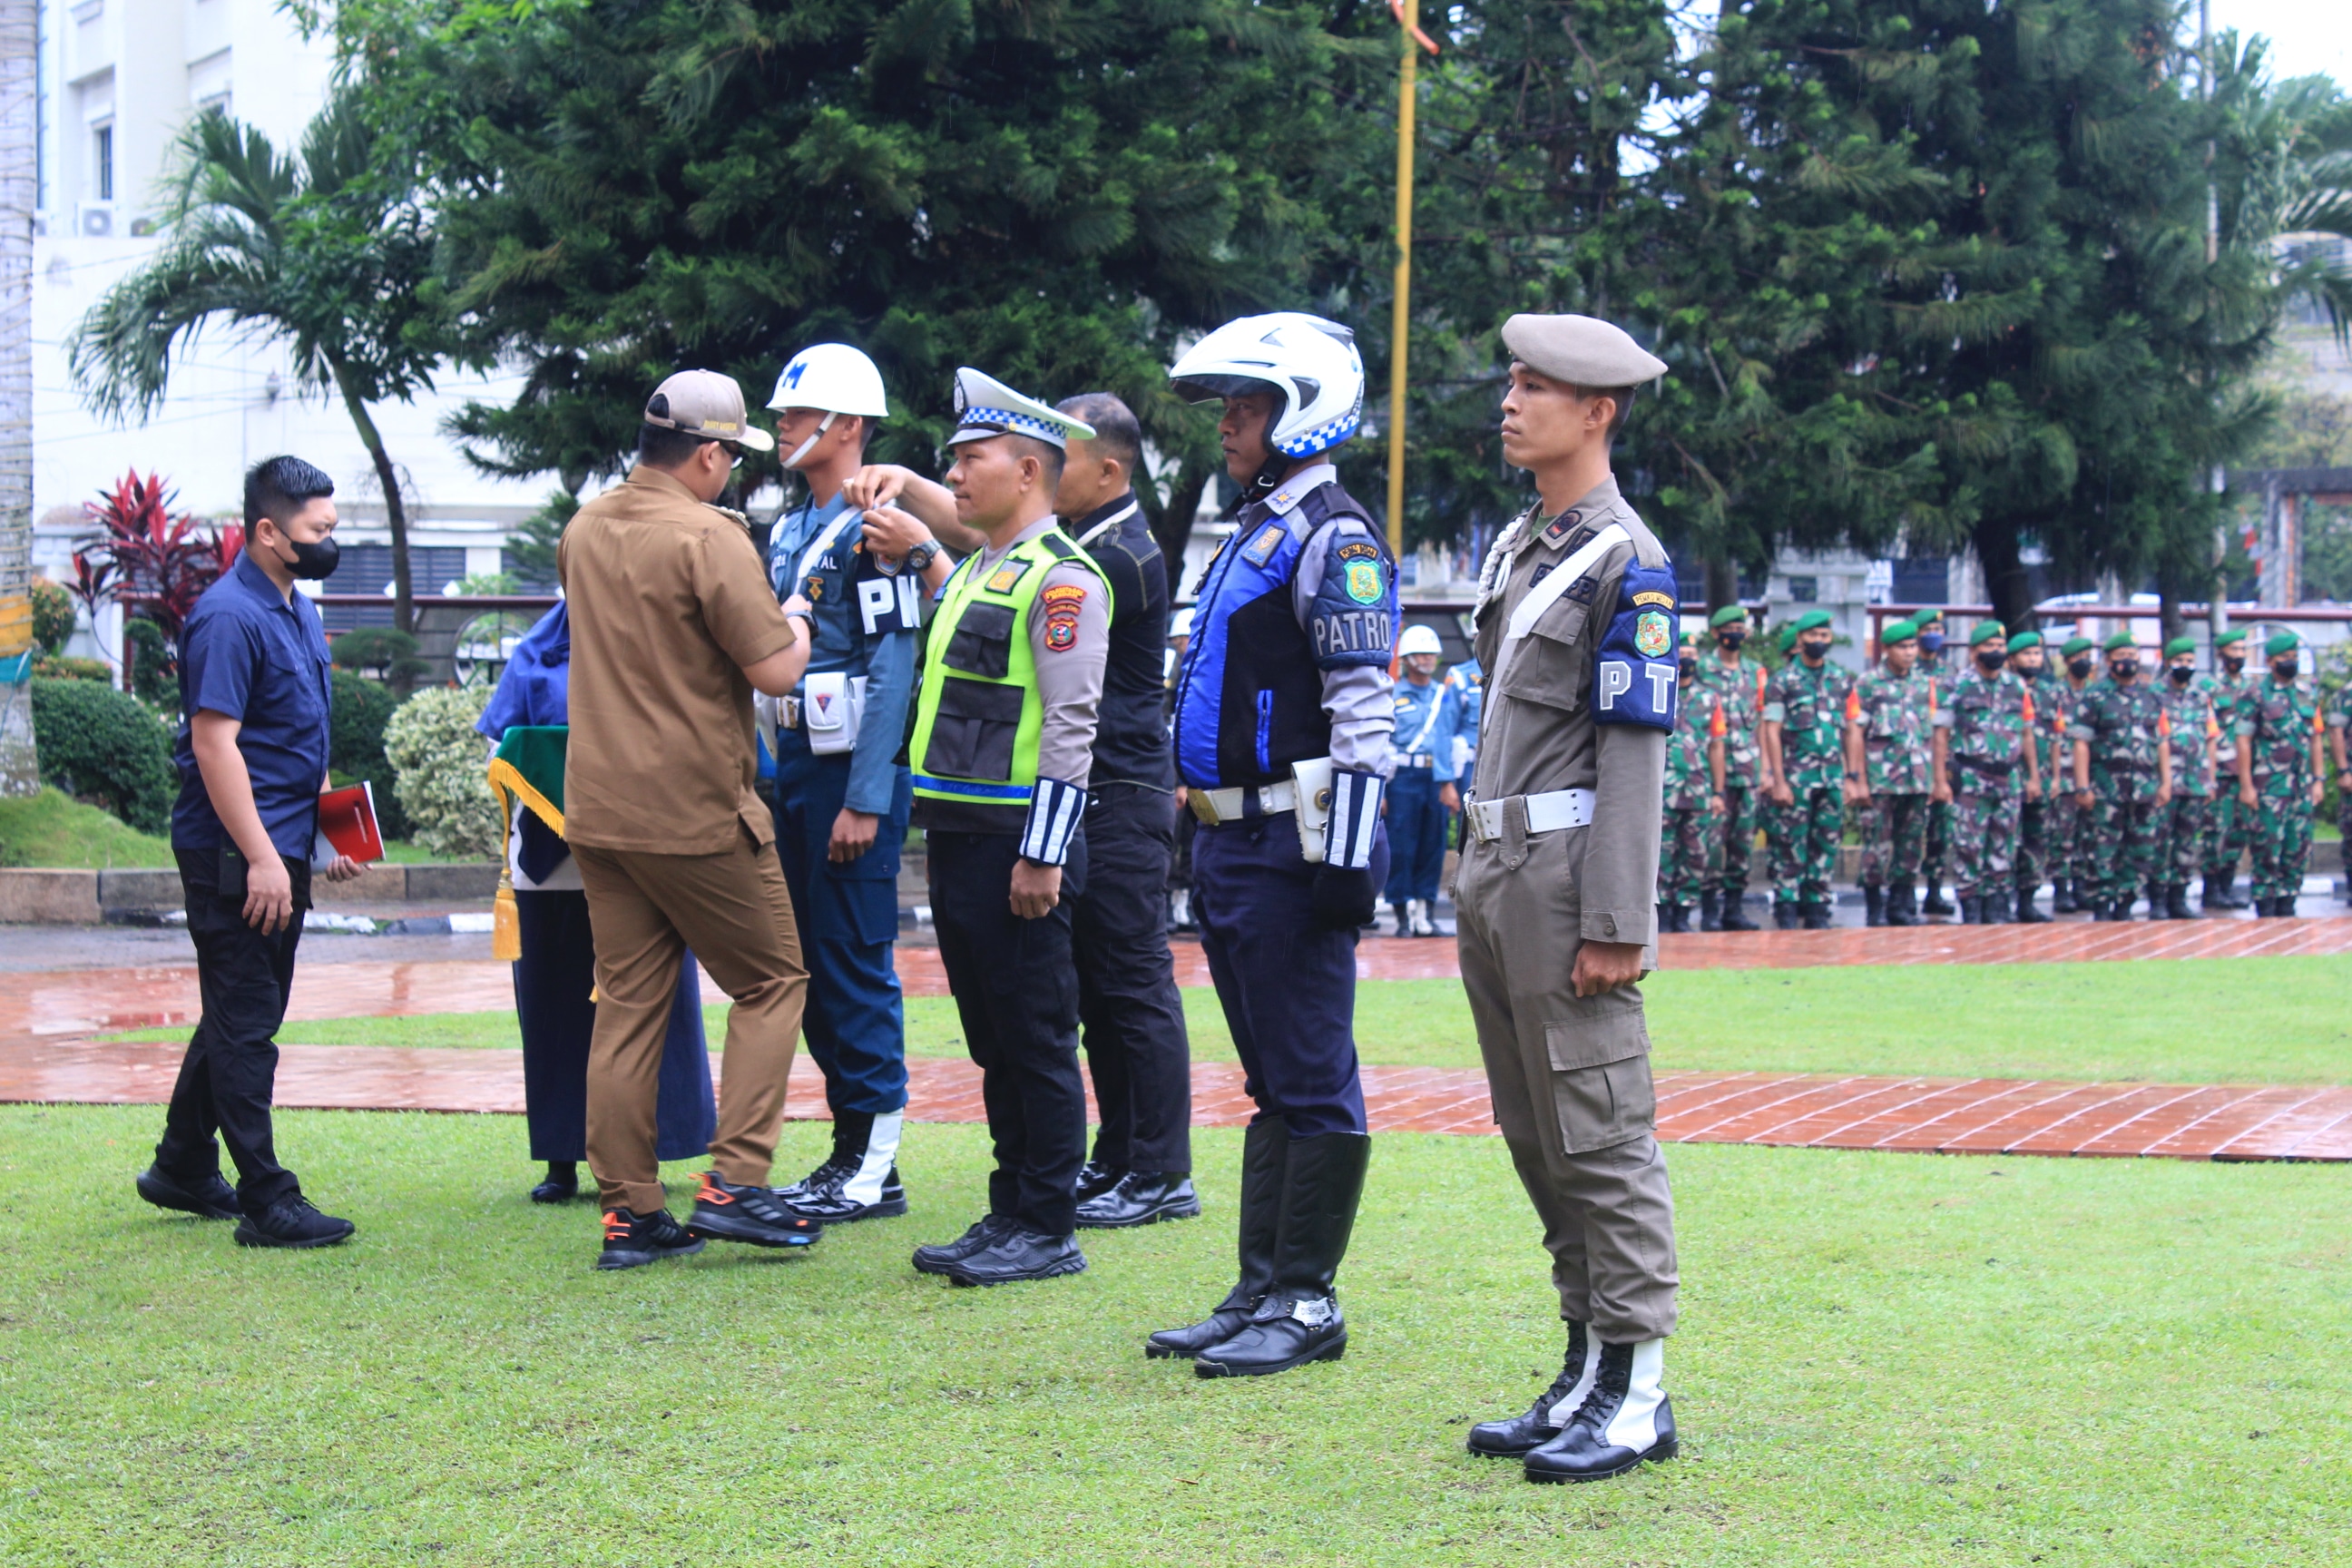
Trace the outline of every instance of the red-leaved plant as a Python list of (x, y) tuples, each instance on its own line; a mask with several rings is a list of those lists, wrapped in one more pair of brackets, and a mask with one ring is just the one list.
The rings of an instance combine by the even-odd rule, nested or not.
[(126, 612), (153, 621), (174, 647), (185, 620), (203, 592), (232, 565), (244, 542), (243, 526), (231, 524), (216, 530), (201, 526), (193, 513), (172, 513), (175, 492), (166, 489), (159, 474), (142, 477), (134, 469), (83, 510), (97, 530), (84, 538), (73, 555), (77, 581), (67, 585), (93, 615), (104, 602), (121, 602)]

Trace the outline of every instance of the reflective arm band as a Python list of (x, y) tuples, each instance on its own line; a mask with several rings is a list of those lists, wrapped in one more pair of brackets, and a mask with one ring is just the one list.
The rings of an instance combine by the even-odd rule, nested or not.
[(1071, 842), (1080, 824), (1087, 797), (1086, 790), (1055, 779), (1041, 777), (1036, 782), (1021, 837), (1020, 856), (1038, 864), (1058, 866), (1066, 862)]
[(1378, 774), (1336, 770), (1332, 773), (1330, 807), (1326, 826), (1325, 864), (1347, 869), (1366, 869), (1370, 865), (1378, 826), (1384, 781)]

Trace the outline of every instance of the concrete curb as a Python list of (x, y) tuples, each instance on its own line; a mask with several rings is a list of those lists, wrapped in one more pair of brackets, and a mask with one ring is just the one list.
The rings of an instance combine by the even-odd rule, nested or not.
[[(183, 906), (184, 895), (178, 870), (167, 868), (89, 869), (0, 868), (0, 924), (94, 924), (136, 912), (176, 910)], [(337, 900), (373, 902), (427, 901), (451, 903), (490, 898), (496, 891), (499, 868), (494, 864), (444, 864), (408, 866), (377, 864), (367, 868), (360, 880), (337, 887)]]

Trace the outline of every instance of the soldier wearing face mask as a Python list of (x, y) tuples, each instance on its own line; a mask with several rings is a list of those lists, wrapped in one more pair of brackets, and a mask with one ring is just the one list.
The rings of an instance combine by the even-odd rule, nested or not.
[(2158, 694), (2140, 677), (2140, 657), (2130, 632), (2124, 629), (2106, 639), (2107, 679), (2085, 689), (2071, 729), (2077, 805), (2088, 814), (2095, 866), (2094, 914), (2101, 921), (2128, 921), (2137, 892), (2155, 878), (2158, 816), (2172, 796), (2168, 718)]
[(2085, 911), (2090, 909), (2089, 872), (2091, 866), (2088, 831), (2073, 791), (2063, 785), (2071, 777), (2072, 742), (2068, 731), (2083, 692), (2095, 673), (2097, 647), (2094, 639), (2079, 636), (2068, 638), (2058, 649), (2061, 674), (2046, 689), (2036, 694), (2039, 726), (2042, 733), (2044, 777), (2050, 784), (2046, 822), (2049, 845), (2048, 874), (2053, 888), (2053, 914)]
[(1767, 688), (1761, 736), (1772, 797), (1786, 814), (1787, 847), (1776, 874), (1774, 914), (1779, 928), (1827, 929), (1831, 922), (1830, 883), (1843, 831), (1846, 790), (1845, 731), (1855, 677), (1828, 659), (1833, 638), (1827, 611), (1808, 611), (1795, 622), (1797, 658), (1782, 667)]
[(1699, 660), (1696, 632), (1683, 634), (1678, 660), (1678, 714), (1666, 752), (1658, 887), (1662, 931), (1688, 933), (1690, 908), (1702, 889), (1723, 805), (1727, 723), (1719, 697), (1696, 680)]
[(2040, 776), (2031, 743), (2034, 716), (2032, 700), (2021, 681), (2006, 670), (2007, 634), (2001, 622), (1979, 622), (1970, 639), (1971, 666), (1955, 678), (1949, 707), (1937, 710), (1936, 733), (1937, 795), (1953, 805), (1954, 871), (1962, 923), (2006, 924), (2021, 804), (2040, 794)]
[(1750, 632), (1745, 606), (1734, 603), (1717, 609), (1708, 619), (1714, 647), (1698, 655), (1695, 684), (1716, 697), (1725, 722), (1724, 807), (1714, 825), (1701, 900), (1701, 931), (1745, 931), (1757, 929), (1742, 911), (1761, 802), (1759, 731), (1768, 673), (1762, 662), (1742, 651)]
[[(2249, 847), (2251, 819), (2241, 808), (2237, 793), (2232, 787), (2217, 790), (2205, 846), (2201, 905), (2206, 910), (2246, 909), (2249, 900), (2235, 889), (2238, 865)], [(2214, 640), (2215, 669), (2202, 679), (2221, 732), (2216, 756), (2218, 771), (2234, 773), (2239, 747), (2237, 727), (2243, 703), (2255, 686), (2255, 678), (2245, 671), (2249, 631), (2240, 626), (2227, 630)]]
[(2210, 696), (2197, 677), (2194, 639), (2184, 635), (2164, 645), (2165, 670), (2160, 694), (2167, 717), (2174, 789), (2172, 801), (2159, 813), (2155, 873), (2163, 896), (2151, 895), (2151, 918), (2194, 919), (2187, 901), (2188, 883), (2200, 866), (2210, 825), (2214, 784), (2214, 749), (2221, 733)]
[(2036, 907), (2035, 900), (2049, 868), (2052, 797), (2060, 793), (2049, 785), (2058, 775), (2048, 748), (2063, 734), (2050, 724), (2045, 708), (2062, 684), (2050, 673), (2041, 635), (2027, 631), (2008, 638), (2007, 668), (2027, 688), (2035, 713), (2028, 731), (2027, 749), (2044, 787), (2028, 795), (2021, 805), (2014, 867), (2014, 900), (2011, 910), (2016, 923), (2048, 923), (2050, 918)]
[(2314, 812), (2324, 794), (2326, 753), (2318, 690), (2299, 679), (2300, 640), (2291, 632), (2279, 632), (2263, 644), (2270, 677), (2246, 692), (2238, 706), (2237, 800), (2242, 812), (2251, 818), (2255, 912), (2262, 916), (2293, 916), (2310, 849)]
[[(1930, 802), (1921, 870), (1924, 895), (1919, 912), (1925, 915), (1950, 915), (1956, 907), (1944, 896), (1940, 887), (1950, 858), (1954, 808), (1949, 799)], [(1915, 677), (1929, 684), (1937, 710), (1948, 709), (1958, 671), (1942, 668), (1942, 654), (1946, 639), (1939, 610), (1931, 607), (1916, 612), (1912, 620), (1919, 631), (1919, 652)]]

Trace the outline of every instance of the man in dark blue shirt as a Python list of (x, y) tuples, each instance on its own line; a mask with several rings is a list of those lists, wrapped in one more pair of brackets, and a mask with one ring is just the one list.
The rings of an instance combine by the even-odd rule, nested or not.
[[(271, 1119), (277, 1030), (282, 1023), (310, 887), (319, 795), (328, 777), (330, 658), (316, 609), (292, 590), (296, 579), (324, 579), (337, 563), (332, 479), (302, 459), (278, 456), (259, 463), (245, 477), (246, 547), (231, 568), (204, 594), (184, 627), (178, 658), (183, 725), (173, 752), (182, 784), (171, 826), (198, 965), (203, 1013), (184, 1056), (153, 1163), (137, 1181), (139, 1194), (156, 1206), (240, 1222), (235, 1238), (246, 1246), (313, 1247), (342, 1242), (355, 1227), (315, 1209), (275, 1155)], [(220, 1176), (217, 1134), (240, 1172), (235, 1191)], [(359, 866), (336, 854), (324, 868), (331, 881), (358, 876)]]

